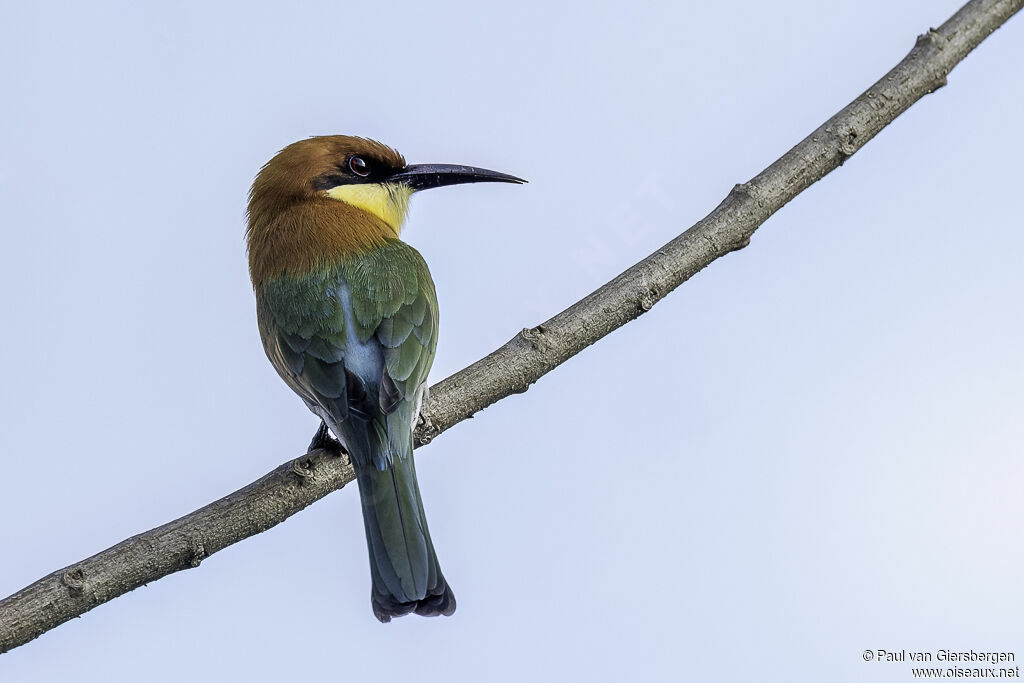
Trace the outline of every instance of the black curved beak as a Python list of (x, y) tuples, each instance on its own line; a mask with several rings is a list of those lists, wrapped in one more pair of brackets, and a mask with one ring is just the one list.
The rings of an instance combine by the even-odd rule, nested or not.
[(458, 184), (482, 182), (502, 182), (520, 184), (528, 182), (520, 178), (507, 174), (486, 169), (468, 166), (445, 164), (416, 164), (407, 166), (400, 171), (392, 175), (389, 180), (402, 182), (415, 191)]

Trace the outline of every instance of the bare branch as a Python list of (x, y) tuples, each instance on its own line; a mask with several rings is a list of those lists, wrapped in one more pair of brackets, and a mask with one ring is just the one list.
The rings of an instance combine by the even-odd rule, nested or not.
[[(748, 183), (737, 185), (713, 212), (657, 251), (546, 323), (524, 330), (495, 352), (433, 386), (416, 434), (419, 446), (484, 408), (513, 393), (522, 393), (542, 376), (609, 333), (649, 310), (655, 303), (713, 261), (748, 244), (753, 232), (769, 217), (798, 194), (844, 162), (917, 100), (945, 85), (947, 75), (957, 63), (1024, 5), (1024, 0), (971, 0), (943, 25), (920, 36), (908, 56), (870, 88)], [(126, 540), (94, 556), (53, 573), (0, 602), (0, 652), (5, 652), (111, 599), (177, 571), (197, 566), (204, 558), (232, 544), (270, 528), (353, 479), (354, 472), (346, 459), (319, 451), (284, 464), (248, 486), (179, 519)]]

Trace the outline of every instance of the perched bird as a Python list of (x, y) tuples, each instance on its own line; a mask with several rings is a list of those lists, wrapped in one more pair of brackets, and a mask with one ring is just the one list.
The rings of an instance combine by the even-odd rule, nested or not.
[(327, 431), (333, 432), (352, 458), (360, 493), (372, 578), (371, 605), (380, 622), (412, 612), (429, 616), (453, 614), (457, 603), (441, 572), (428, 530), (413, 462), (413, 433), (437, 344), (438, 312), (434, 285), (422, 255), (399, 239), (412, 193), (425, 189), (472, 182), (526, 182), (513, 176), (475, 167), (441, 164), (408, 165), (398, 152), (373, 140), (340, 135), (309, 138), (286, 146), (259, 171), (249, 195), (247, 241), (250, 272), (256, 297), (258, 321), (265, 352), (280, 376), (322, 422), (309, 448), (338, 446)]

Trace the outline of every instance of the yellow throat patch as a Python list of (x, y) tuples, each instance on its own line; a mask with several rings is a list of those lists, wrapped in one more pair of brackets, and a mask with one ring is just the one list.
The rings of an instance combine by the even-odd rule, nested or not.
[(398, 237), (407, 216), (409, 201), (413, 190), (403, 183), (367, 183), (363, 184), (348, 184), (336, 186), (326, 191), (327, 196), (346, 203), (376, 216), (393, 229)]

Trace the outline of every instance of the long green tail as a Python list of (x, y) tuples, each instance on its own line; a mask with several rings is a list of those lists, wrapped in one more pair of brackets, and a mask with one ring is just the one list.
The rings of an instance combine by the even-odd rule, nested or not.
[[(413, 612), (424, 616), (451, 615), (456, 609), (455, 596), (442, 575), (429, 533), (416, 477), (410, 433), (408, 438), (399, 438), (400, 444), (390, 444), (393, 456), (388, 463), (376, 453), (377, 457), (364, 458), (353, 453), (368, 546), (372, 581), (371, 601), (375, 616), (382, 622)], [(371, 437), (370, 442), (381, 442)]]

